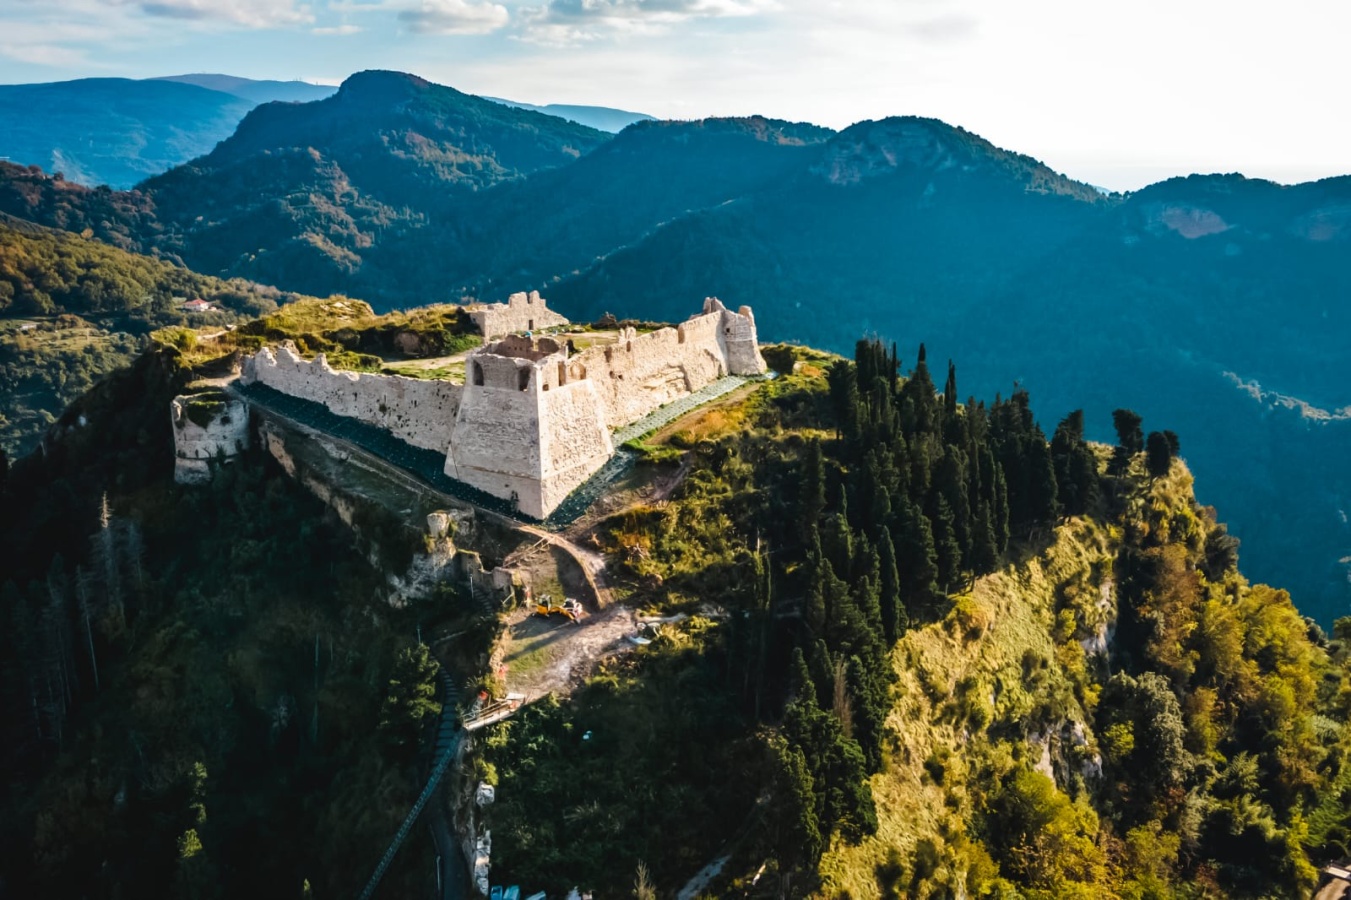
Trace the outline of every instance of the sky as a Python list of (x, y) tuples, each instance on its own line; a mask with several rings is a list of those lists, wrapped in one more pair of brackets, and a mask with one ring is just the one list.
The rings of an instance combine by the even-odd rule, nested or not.
[(842, 128), (860, 120), (910, 114), (938, 117), (1084, 181), (1114, 190), (1132, 190), (1174, 174), (1236, 171), (1287, 183), (1351, 173), (1351, 116), (1346, 115), (1346, 40), (1351, 31), (1351, 4), (1340, 0), (1226, 0), (1021, 0), (326, 0), (0, 0), (0, 83), (44, 82), (84, 77), (141, 77), (198, 72), (337, 83), (354, 71), (379, 68), (406, 71), (465, 91), (533, 103), (575, 103), (619, 107), (670, 119), (757, 114)]

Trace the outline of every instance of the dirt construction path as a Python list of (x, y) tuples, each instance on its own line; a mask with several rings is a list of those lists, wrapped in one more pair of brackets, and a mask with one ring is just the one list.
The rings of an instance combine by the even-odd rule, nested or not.
[(571, 693), (603, 658), (634, 649), (635, 645), (627, 639), (638, 629), (633, 611), (622, 605), (613, 605), (599, 612), (591, 612), (576, 624), (560, 616), (540, 617), (525, 609), (518, 610), (510, 619), (497, 664), (497, 673), (505, 683), (507, 691), (525, 694), (527, 703), (552, 692)]

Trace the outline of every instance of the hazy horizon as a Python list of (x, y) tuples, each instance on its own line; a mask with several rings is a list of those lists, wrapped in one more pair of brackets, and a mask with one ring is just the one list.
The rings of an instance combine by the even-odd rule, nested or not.
[(1011, 8), (984, 0), (916, 0), (884, 6), (849, 0), (817, 5), (800, 0), (535, 0), (495, 3), (488, 0), (116, 0), (0, 1), (0, 82), (31, 83), (101, 76), (143, 78), (194, 72), (217, 72), (251, 78), (337, 83), (353, 71), (375, 68), (405, 71), (464, 91), (522, 102), (606, 106), (677, 119), (756, 114), (841, 128), (862, 120), (897, 115), (928, 115), (972, 131), (1000, 146), (1036, 157), (1067, 175), (1111, 190), (1132, 190), (1173, 175), (1230, 171), (1286, 183), (1348, 174), (1351, 125), (1339, 112), (1341, 38), (1351, 27), (1351, 7), (1309, 2), (1290, 4), (1279, 15), (1202, 0), (1182, 8), (1157, 0), (1117, 9), (1046, 0)]

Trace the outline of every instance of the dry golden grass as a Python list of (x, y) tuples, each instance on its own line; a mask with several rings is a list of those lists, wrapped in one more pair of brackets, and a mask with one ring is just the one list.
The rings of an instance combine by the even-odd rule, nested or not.
[[(998, 722), (1016, 722), (1027, 716), (1036, 700), (1024, 687), (1023, 660), (1032, 654), (1048, 663), (1047, 678), (1061, 678), (1053, 635), (1057, 591), (1091, 571), (1109, 572), (1115, 543), (1104, 529), (1086, 520), (1074, 520), (1056, 530), (1054, 542), (1039, 555), (978, 580), (971, 591), (956, 598), (948, 617), (908, 633), (892, 652), (898, 676), (895, 704), (887, 722), (896, 735), (883, 769), (872, 781), (879, 819), (879, 833), (852, 847), (837, 841), (821, 862), (822, 896), (870, 897), (878, 895), (877, 870), (894, 850), (908, 863), (920, 841), (928, 839), (941, 848), (961, 838), (973, 802), (966, 790), (968, 768), (998, 751), (987, 743), (983, 729), (972, 726), (970, 717), (957, 711), (962, 704), (981, 707)], [(961, 868), (960, 854), (941, 853), (943, 864), (932, 882), (962, 883), (964, 871), (941, 871)], [(936, 762), (943, 766), (942, 784), (935, 782)]]

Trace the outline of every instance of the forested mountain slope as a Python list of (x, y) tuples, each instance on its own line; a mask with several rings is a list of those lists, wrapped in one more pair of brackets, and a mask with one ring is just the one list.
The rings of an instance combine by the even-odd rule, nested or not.
[(0, 156), (21, 165), (36, 165), (81, 183), (127, 189), (138, 182), (210, 151), (218, 142), (228, 137), (255, 102), (236, 95), (196, 85), (157, 80), (145, 81), (117, 78), (101, 78), (42, 84), (0, 85)]
[[(711, 896), (1226, 897), (1305, 896), (1319, 864), (1347, 853), (1349, 618), (1339, 621), (1333, 641), (1298, 615), (1283, 591), (1248, 584), (1236, 571), (1236, 544), (1211, 510), (1197, 505), (1170, 432), (1142, 433), (1139, 419), (1122, 410), (1116, 449), (1085, 444), (1082, 415), (1067, 416), (1047, 442), (1023, 392), (994, 404), (955, 401), (956, 372), (937, 395), (923, 359), (902, 379), (889, 348), (860, 341), (855, 364), (800, 352), (797, 374), (777, 380), (741, 409), (724, 409), (669, 436), (666, 448), (688, 448), (689, 476), (668, 503), (622, 510), (596, 527), (601, 542), (630, 577), (636, 603), (664, 613), (688, 612), (631, 661), (609, 667), (569, 702), (536, 707), (488, 737), (484, 758), (499, 787), (490, 815), (495, 857), (507, 880), (554, 890), (573, 884), (615, 894), (644, 877), (671, 893), (713, 855), (728, 856)], [(741, 838), (720, 843), (714, 822)]]
[(0, 210), (183, 262), (202, 272), (252, 278), (311, 293), (346, 292), (383, 309), (467, 296), (496, 300), (515, 290), (542, 288), (561, 311), (580, 322), (608, 312), (640, 318), (676, 318), (705, 295), (755, 307), (762, 335), (846, 351), (859, 331), (923, 338), (941, 355), (965, 358), (968, 382), (985, 393), (1010, 392), (1015, 381), (1034, 388), (1051, 416), (1082, 406), (1100, 423), (1111, 404), (1126, 403), (1157, 419), (1205, 423), (1188, 436), (1188, 457), (1201, 478), (1203, 500), (1221, 503), (1248, 546), (1244, 562), (1255, 576), (1288, 585), (1304, 608), (1326, 623), (1349, 609), (1347, 499), (1351, 489), (1339, 461), (1351, 447), (1341, 352), (1351, 334), (1343, 299), (1351, 290), (1351, 271), (1345, 267), (1351, 178), (1287, 187), (1234, 175), (1175, 179), (1126, 197), (1108, 196), (937, 120), (903, 117), (860, 123), (840, 133), (761, 119), (635, 124), (614, 138), (472, 98), (395, 73), (362, 73), (336, 96), (283, 115), (263, 109), (217, 152), (127, 193), (84, 191), (24, 169), (0, 169)]
[[(149, 345), (152, 329), (184, 323), (221, 328), (268, 311), (299, 296), (237, 279), (229, 281), (200, 275), (161, 260), (125, 252), (98, 241), (0, 216), (0, 449), (13, 457), (34, 449), (41, 434), (69, 404), (107, 374), (128, 364)], [(181, 304), (194, 299), (207, 300), (212, 311), (186, 314)]]
[[(569, 697), (537, 704), (485, 734), (464, 770), (498, 786), (489, 817), (495, 883), (622, 894), (642, 875), (670, 894), (715, 856), (730, 855), (710, 889), (712, 896), (1243, 897), (1306, 895), (1317, 865), (1347, 854), (1351, 675), (1347, 618), (1328, 636), (1296, 613), (1284, 591), (1250, 584), (1236, 572), (1237, 548), (1213, 510), (1197, 506), (1177, 447), (1189, 439), (1118, 409), (1116, 448), (1086, 443), (1082, 414), (1067, 415), (1047, 440), (1025, 391), (997, 401), (965, 400), (953, 365), (937, 392), (923, 347), (905, 376), (895, 347), (860, 340), (851, 361), (784, 346), (766, 351), (781, 376), (649, 440), (635, 479), (684, 477), (668, 499), (618, 508), (586, 526), (622, 601), (669, 619), (649, 645), (610, 663)], [(19, 460), (0, 479), (0, 653), (7, 880), (38, 895), (329, 893), (361, 880), (415, 792), (423, 691), (436, 669), (415, 646), (416, 623), (443, 615), (451, 598), (395, 609), (378, 600), (383, 575), (354, 548), (350, 532), (259, 452), (226, 467), (211, 486), (174, 487), (168, 402), (194, 375), (174, 347), (158, 346), (78, 400), (64, 415), (46, 453)], [(433, 882), (429, 847), (414, 845), (397, 866), (391, 891), (414, 894)]]

